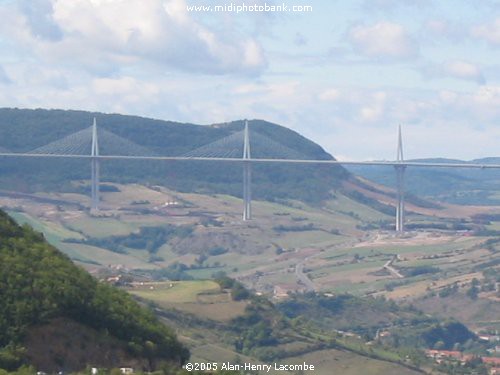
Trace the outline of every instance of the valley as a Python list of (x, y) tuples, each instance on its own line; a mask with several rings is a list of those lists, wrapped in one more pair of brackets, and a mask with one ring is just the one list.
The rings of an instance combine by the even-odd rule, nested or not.
[[(476, 236), (471, 216), (486, 212), (484, 207), (468, 207), (470, 218), (450, 218), (451, 205), (440, 219), (440, 209), (426, 209), (427, 215), (409, 211), (408, 223), (435, 223), (438, 227), (458, 222), (471, 228), (462, 230), (415, 230), (399, 236), (379, 226), (391, 222), (391, 217), (351, 198), (339, 191), (320, 208), (292, 200), (277, 202), (253, 201), (254, 221), (241, 222), (241, 200), (228, 195), (181, 193), (157, 186), (109, 184), (113, 191), (102, 193), (102, 207), (98, 215), (88, 213), (88, 196), (72, 193), (41, 193), (23, 197), (3, 193), (0, 203), (19, 223), (27, 223), (45, 234), (47, 239), (92, 273), (127, 274), (133, 275), (139, 270), (142, 277), (152, 279), (154, 271), (178, 267), (183, 278), (208, 279), (221, 272), (244, 283), (250, 289), (279, 300), (291, 293), (313, 291), (325, 293), (349, 293), (361, 296), (383, 296), (403, 302), (412, 302), (432, 296), (453, 285), (465, 291), (473, 279), (484, 280), (482, 272), (490, 265), (498, 265), (499, 257), (494, 236)], [(186, 233), (170, 233), (148, 248), (134, 245), (130, 239), (143, 228), (165, 227), (182, 228)], [(495, 293), (480, 292), (480, 299), (496, 301)], [(481, 326), (497, 327), (497, 323), (482, 321)], [(390, 261), (397, 274), (384, 267)], [(367, 226), (379, 227), (368, 231), (360, 229)], [(491, 206), (488, 212), (497, 212)]]
[[(389, 183), (387, 187), (350, 173), (340, 166), (290, 166), (256, 165), (252, 170), (252, 220), (242, 220), (241, 166), (191, 161), (102, 161), (99, 207), (91, 202), (87, 163), (81, 160), (20, 161), (17, 166), (10, 158), (0, 166), (0, 206), (20, 224), (32, 227), (100, 282), (126, 291), (174, 331), (191, 353), (191, 361), (268, 364), (297, 364), (314, 362), (316, 374), (330, 374), (333, 368), (348, 374), (363, 374), (368, 366), (373, 374), (447, 373), (423, 349), (455, 349), (461, 352), (495, 356), (496, 344), (481, 342), (477, 334), (492, 334), (500, 328), (499, 272), (500, 260), (500, 205), (462, 205), (437, 200), (432, 196), (406, 196), (405, 233), (394, 232), (396, 194)], [(242, 125), (240, 121), (203, 127), (189, 124), (161, 123), (136, 117), (101, 114), (113, 131), (159, 152), (177, 154), (213, 141), (216, 136), (230, 141)], [(295, 133), (273, 124), (253, 119), (251, 126), (275, 140), (267, 141), (275, 148), (278, 140), (313, 159), (333, 158), (318, 146)], [(47, 117), (43, 126), (60, 138), (50, 119), (60, 116), (59, 111), (42, 111)], [(35, 127), (31, 111), (20, 111), (25, 121), (17, 120), (22, 128)], [(83, 125), (87, 114), (69, 111), (65, 114)], [(137, 123), (155, 133), (156, 138), (137, 131)], [(47, 143), (51, 137), (32, 141), (31, 149)], [(183, 142), (159, 142), (168, 135)], [(37, 169), (40, 173), (25, 173)]]

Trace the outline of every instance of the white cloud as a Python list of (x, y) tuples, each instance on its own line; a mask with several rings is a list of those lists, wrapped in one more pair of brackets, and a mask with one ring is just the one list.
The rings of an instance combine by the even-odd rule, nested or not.
[[(260, 118), (287, 126), (316, 141), (337, 156), (359, 159), (376, 158), (394, 159), (397, 124), (402, 123), (410, 156), (436, 156), (477, 157), (495, 153), (500, 133), (500, 89), (494, 64), (496, 52), (481, 43), (470, 43), (471, 28), (455, 20), (427, 22), (430, 11), (409, 20), (408, 15), (417, 9), (410, 0), (373, 0), (373, 4), (386, 8), (390, 22), (377, 22), (371, 13), (352, 16), (342, 12), (329, 17), (307, 18), (317, 32), (311, 33), (306, 22), (290, 23), (288, 16), (226, 15), (205, 15), (186, 12), (184, 0), (17, 0), (0, 3), (0, 86), (8, 88), (0, 92), (2, 105), (25, 107), (68, 108), (141, 115), (184, 122), (215, 123), (243, 118)], [(496, 22), (475, 29), (475, 36), (494, 43)], [(266, 71), (266, 59), (260, 39), (271, 53), (273, 71)], [(474, 15), (463, 23), (481, 24), (481, 18)], [(406, 61), (400, 66), (386, 66), (382, 61)], [(465, 43), (451, 43), (456, 35), (464, 37)], [(425, 77), (436, 79), (431, 82), (414, 73), (425, 70)], [(436, 61), (423, 69), (419, 65), (424, 61)], [(264, 35), (257, 19), (266, 21)], [(359, 10), (361, 1), (347, 8)], [(490, 84), (485, 85), (483, 75), (487, 75)], [(331, 55), (323, 55), (333, 45)]]
[(458, 97), (458, 94), (455, 92), (448, 90), (443, 90), (438, 93), (439, 97), (443, 103), (448, 104), (454, 104)]
[(387, 94), (381, 91), (380, 92), (376, 92), (372, 94), (368, 104), (361, 108), (360, 113), (362, 121), (374, 122), (380, 119), (384, 115), (385, 109), (385, 105), (387, 98)]
[(111, 103), (112, 109), (115, 112), (127, 113), (132, 107), (141, 107), (145, 102), (149, 105), (160, 105), (162, 96), (159, 86), (153, 83), (142, 82), (130, 77), (116, 78), (118, 79), (106, 78), (98, 78), (93, 80), (90, 87), (95, 96), (102, 101)]
[(484, 25), (477, 25), (471, 29), (471, 34), (475, 37), (485, 40), (491, 44), (496, 46), (500, 45), (500, 18), (498, 18), (490, 24)]
[(454, 61), (447, 64), (446, 65), (447, 72), (452, 76), (459, 78), (472, 80), (480, 82), (484, 82), (484, 79), (480, 70), (477, 65), (473, 64), (469, 62), (461, 61)]
[(453, 60), (439, 64), (429, 63), (421, 67), (420, 70), (424, 77), (430, 79), (447, 78), (449, 77), (469, 81), (473, 81), (481, 85), (486, 83), (486, 80), (483, 74), (481, 67), (477, 64), (468, 61), (460, 60)]
[(246, 84), (238, 86), (232, 90), (236, 94), (244, 95), (249, 94), (251, 94), (262, 93), (267, 91), (267, 88), (263, 85), (262, 84), (250, 83), (251, 84)]
[(323, 101), (335, 101), (339, 99), (341, 95), (340, 91), (339, 90), (334, 88), (329, 88), (331, 89), (328, 89), (319, 94), (318, 98)]
[(500, 87), (496, 86), (487, 86), (479, 89), (474, 96), (478, 102), (489, 103), (496, 105), (500, 104)]
[(56, 41), (62, 38), (62, 32), (52, 17), (53, 9), (51, 0), (40, 0), (36, 1), (26, 0), (20, 0), (19, 5), (23, 12), (26, 18), (27, 24), (30, 29), (32, 34), (37, 37), (48, 40)]
[(134, 97), (136, 101), (143, 100), (147, 98), (150, 99), (153, 95), (158, 95), (160, 91), (157, 86), (151, 83), (143, 83), (131, 77), (123, 77), (118, 79), (104, 78), (96, 78), (92, 83), (93, 91), (99, 95), (108, 95), (112, 96), (120, 94), (129, 97)]
[(34, 66), (36, 67), (29, 66), (31, 67), (25, 67), (19, 74), (23, 75), (18, 79), (25, 85), (34, 88), (41, 88), (48, 87), (57, 89), (64, 90), (68, 88), (68, 83), (67, 79), (66, 74), (56, 69), (52, 69), (49, 67), (42, 67)]
[(435, 104), (435, 111), (431, 114), (440, 118), (454, 118), (457, 123), (464, 123), (469, 126), (473, 127), (482, 122), (485, 124), (490, 124), (495, 127), (500, 119), (500, 86), (485, 85), (477, 87), (477, 90), (469, 92), (461, 92), (449, 90), (443, 90), (437, 94), (441, 102)]
[(214, 74), (240, 73), (245, 74), (259, 74), (266, 66), (266, 61), (262, 47), (255, 39), (235, 31), (210, 28), (196, 21), (187, 10), (185, 0), (51, 0), (32, 0), (33, 5), (41, 9), (41, 13), (34, 13), (32, 7), (20, 6), (14, 15), (12, 9), (2, 12), (10, 14), (2, 31), (9, 37), (17, 39), (18, 44), (37, 53), (39, 57), (53, 64), (65, 63), (75, 65), (80, 64), (91, 70), (107, 74), (117, 69), (143, 62), (147, 62), (176, 68), (182, 70)]
[(447, 39), (455, 43), (460, 42), (465, 40), (468, 35), (467, 27), (463, 23), (459, 22), (454, 22), (449, 20), (441, 19), (431, 19), (424, 24), (424, 29), (429, 35), (428, 43), (439, 45), (441, 37)]
[(270, 83), (248, 84), (237, 86), (233, 91), (234, 93), (242, 95), (257, 95), (267, 99), (271, 99), (287, 100), (293, 98), (299, 94), (299, 82), (293, 81), (287, 81), (283, 82), (275, 83)]
[(414, 57), (418, 54), (418, 46), (415, 40), (410, 36), (402, 25), (396, 23), (386, 22), (380, 22), (372, 26), (367, 26), (359, 25), (350, 29), (349, 34), (350, 41), (359, 52), (370, 57), (381, 58), (389, 58), (404, 59)]

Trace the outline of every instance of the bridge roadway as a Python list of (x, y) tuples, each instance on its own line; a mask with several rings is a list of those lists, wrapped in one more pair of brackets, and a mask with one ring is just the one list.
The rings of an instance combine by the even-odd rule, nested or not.
[(329, 160), (305, 159), (276, 159), (254, 158), (245, 159), (241, 158), (203, 157), (165, 156), (139, 156), (117, 155), (100, 155), (96, 156), (88, 155), (47, 154), (18, 153), (0, 153), (0, 157), (40, 158), (57, 158), (107, 160), (145, 160), (200, 161), (207, 161), (245, 163), (278, 163), (301, 164), (321, 164), (344, 165), (393, 166), (418, 167), (459, 168), (488, 169), (500, 169), (500, 164), (483, 164), (461, 163), (438, 163), (402, 161), (351, 161)]

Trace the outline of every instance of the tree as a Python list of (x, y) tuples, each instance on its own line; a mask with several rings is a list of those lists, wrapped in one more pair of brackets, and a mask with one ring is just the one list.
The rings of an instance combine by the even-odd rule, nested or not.
[(240, 283), (236, 282), (233, 286), (231, 293), (232, 299), (235, 301), (243, 300), (249, 298), (250, 296), (250, 292)]
[(476, 300), (478, 297), (479, 290), (477, 286), (473, 285), (467, 290), (466, 295), (473, 300)]

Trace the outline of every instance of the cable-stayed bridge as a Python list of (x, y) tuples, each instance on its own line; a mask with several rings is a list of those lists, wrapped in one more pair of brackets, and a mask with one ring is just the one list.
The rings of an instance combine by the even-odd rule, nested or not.
[(100, 162), (104, 160), (163, 160), (227, 162), (241, 163), (243, 171), (243, 221), (252, 219), (251, 204), (251, 170), (252, 164), (262, 163), (297, 164), (368, 165), (382, 165), (394, 167), (396, 174), (397, 201), (396, 206), (396, 232), (404, 232), (404, 215), (405, 211), (404, 188), (404, 176), (407, 167), (472, 168), (487, 169), (500, 169), (500, 164), (439, 163), (419, 162), (408, 162), (404, 160), (401, 126), (398, 131), (397, 156), (395, 161), (340, 161), (332, 159), (322, 160), (312, 159), (295, 150), (250, 129), (247, 120), (243, 129), (230, 135), (181, 155), (173, 156), (167, 156), (159, 155), (154, 152), (127, 139), (103, 129), (98, 129), (95, 118), (92, 126), (74, 133), (25, 153), (14, 153), (0, 147), (0, 156), (5, 157), (32, 158), (61, 158), (88, 159), (91, 163), (91, 210), (97, 211), (99, 207)]
[[(94, 119), (94, 124), (87, 128), (71, 134), (48, 144), (37, 148), (29, 152), (29, 154), (35, 154), (41, 156), (46, 156), (50, 155), (55, 156), (59, 155), (70, 156), (89, 156), (112, 155), (135, 156), (153, 156), (156, 154), (148, 149), (104, 129), (97, 130), (97, 124)], [(92, 154), (93, 148), (97, 146), (99, 150), (97, 155)]]

